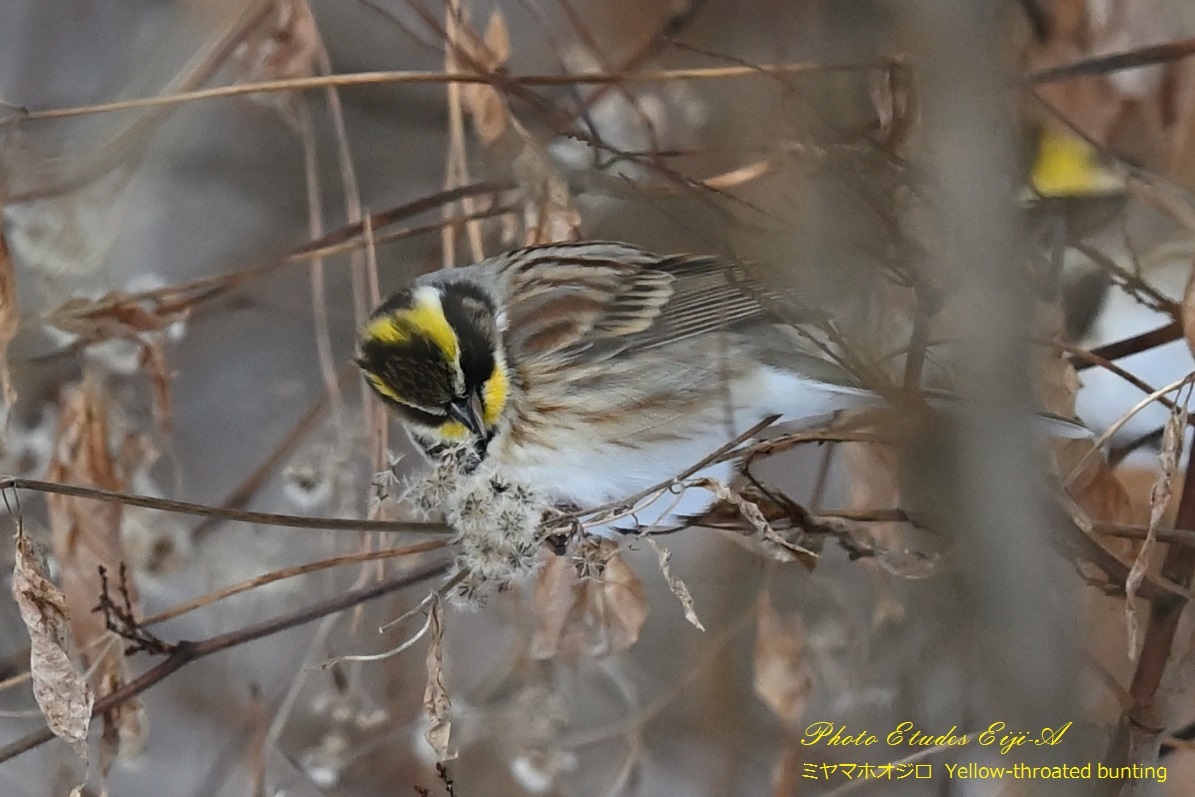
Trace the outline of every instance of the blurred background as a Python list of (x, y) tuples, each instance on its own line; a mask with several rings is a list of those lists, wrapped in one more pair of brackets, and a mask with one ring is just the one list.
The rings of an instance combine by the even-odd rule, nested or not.
[[(244, 642), (192, 663), (93, 722), (86, 745), (55, 740), (0, 763), (3, 795), (109, 794), (126, 796), (279, 795), (1195, 794), (1195, 668), (1188, 617), (1195, 505), (1185, 479), (1195, 223), (1195, 7), (1184, 0), (871, 0), (207, 0), (196, 2), (9, 0), (0, 25), (0, 196), (9, 258), (0, 263), (0, 339), (7, 343), (6, 424), (0, 440), (2, 474), (286, 515), (411, 520), (403, 507), (376, 501), (378, 471), (418, 469), (418, 457), (365, 393), (349, 363), (356, 329), (378, 299), (416, 275), (528, 243), (574, 238), (622, 239), (657, 251), (710, 253), (744, 265), (803, 321), (807, 307), (826, 315), (892, 407), (839, 417), (813, 431), (777, 430), (750, 467), (784, 499), (734, 491), (760, 505), (774, 532), (817, 553), (784, 562), (733, 503), (672, 534), (597, 544), (601, 569), (570, 581), (571, 561), (545, 550), (543, 570), (476, 609), (444, 608), (406, 651), (367, 662), (334, 658), (390, 650), (419, 635), (434, 579), (299, 627)], [(450, 547), (365, 561), (374, 551), (446, 540), (438, 533), (367, 533), (214, 521), (141, 507), (42, 495), (6, 491), (24, 535), (49, 549), (47, 574), (63, 588), (75, 663), (101, 697), (164, 661), (114, 636), (93, 608), (124, 562), (129, 606), (143, 620), (209, 594), (202, 607), (145, 626), (164, 642), (210, 639), (447, 559)], [(0, 598), (0, 746), (45, 726), (31, 687), (29, 619)], [(964, 779), (950, 765), (1156, 767), (1138, 780)], [(439, 775), (428, 741), (429, 667), (451, 701), (451, 759)], [(899, 400), (921, 381), (966, 397), (948, 416), (928, 419)], [(995, 722), (1030, 738), (1071, 723), (1059, 744), (999, 750), (975, 736)], [(209, 593), (277, 571), (350, 554), (355, 560), (217, 599)], [(806, 744), (815, 722), (879, 737), (871, 746)], [(1082, 419), (1093, 439), (1059, 440), (1033, 410)], [(970, 734), (967, 746), (887, 739), (902, 722), (933, 737)], [(17, 582), (18, 544), (4, 538), (5, 583)], [(445, 82), (443, 74), (487, 74), (490, 83)], [(318, 77), (384, 72), (351, 85)], [(375, 629), (412, 609), (415, 614), (381, 636)], [(243, 87), (306, 78), (305, 86)]]

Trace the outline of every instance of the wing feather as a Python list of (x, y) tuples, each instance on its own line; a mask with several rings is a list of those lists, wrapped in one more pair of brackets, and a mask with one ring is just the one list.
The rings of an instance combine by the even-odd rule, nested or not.
[(679, 256), (661, 257), (625, 244), (588, 242), (581, 244), (559, 244), (520, 250), (503, 256), (509, 279), (508, 297), (509, 331), (514, 343), (530, 353), (556, 353), (588, 359), (598, 359), (665, 346), (711, 332), (751, 324), (777, 323), (779, 318), (768, 308), (770, 296), (749, 278), (740, 266), (709, 257)]

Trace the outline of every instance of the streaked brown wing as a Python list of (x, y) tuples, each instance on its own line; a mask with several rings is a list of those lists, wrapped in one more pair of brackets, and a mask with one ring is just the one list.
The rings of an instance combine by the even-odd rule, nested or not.
[(514, 345), (532, 354), (566, 350), (596, 339), (630, 335), (649, 329), (672, 295), (672, 277), (650, 267), (658, 259), (641, 250), (621, 244), (586, 243), (553, 245), (520, 250), (508, 254), (507, 310), (509, 337)]
[(673, 294), (670, 301), (662, 308), (650, 329), (636, 335), (628, 344), (631, 348), (646, 349), (669, 344), (714, 331), (728, 329), (746, 323), (763, 323), (775, 319), (761, 302), (759, 294), (745, 290), (748, 280), (740, 267), (711, 257), (677, 256), (662, 259), (656, 267), (673, 278)]
[(527, 352), (559, 352), (599, 359), (627, 351), (650, 349), (741, 324), (775, 322), (780, 319), (769, 309), (771, 296), (753, 283), (741, 267), (710, 257), (684, 256), (660, 257), (624, 244), (587, 243), (539, 247), (511, 254), (516, 273), (511, 276), (508, 311), (511, 340)]

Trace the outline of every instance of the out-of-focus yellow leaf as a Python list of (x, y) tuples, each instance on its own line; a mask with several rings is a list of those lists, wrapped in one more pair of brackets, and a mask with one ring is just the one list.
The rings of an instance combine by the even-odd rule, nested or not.
[(1036, 193), (1045, 197), (1055, 197), (1096, 196), (1120, 192), (1125, 189), (1124, 181), (1101, 162), (1099, 154), (1088, 142), (1071, 132), (1048, 126), (1042, 131), (1037, 153), (1031, 173), (1031, 184)]

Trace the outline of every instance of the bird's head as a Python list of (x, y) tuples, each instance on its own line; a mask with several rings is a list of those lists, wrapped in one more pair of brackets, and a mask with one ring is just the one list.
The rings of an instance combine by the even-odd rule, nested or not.
[(410, 425), (449, 443), (476, 438), (489, 441), (509, 399), (510, 381), (501, 337), (500, 318), (493, 298), (476, 286), (450, 282), (417, 284), (394, 294), (376, 309), (359, 336), (356, 361), (374, 392)]

